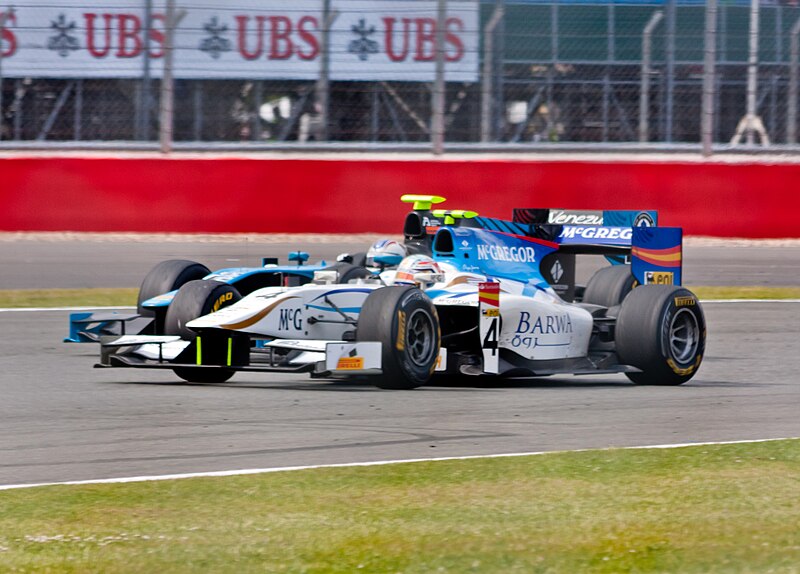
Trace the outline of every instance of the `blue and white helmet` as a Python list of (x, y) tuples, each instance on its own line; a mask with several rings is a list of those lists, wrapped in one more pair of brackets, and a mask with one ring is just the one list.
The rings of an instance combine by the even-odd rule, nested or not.
[[(366, 266), (393, 265), (398, 265), (406, 255), (406, 249), (404, 245), (396, 241), (389, 239), (382, 239), (374, 243), (369, 249), (366, 255)], [(378, 262), (374, 261), (376, 256), (381, 256), (389, 261)]]

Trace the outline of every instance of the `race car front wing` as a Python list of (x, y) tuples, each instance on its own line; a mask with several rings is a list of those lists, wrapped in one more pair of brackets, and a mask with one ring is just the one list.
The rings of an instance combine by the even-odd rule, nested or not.
[(101, 349), (101, 361), (94, 366), (99, 368), (118, 367), (161, 369), (190, 368), (217, 369), (263, 372), (307, 372), (320, 375), (381, 375), (381, 342), (320, 341), (316, 340), (279, 340), (267, 341), (253, 348), (250, 338), (239, 334), (225, 335), (216, 334), (199, 334), (194, 340), (186, 340), (176, 336), (133, 335), (100, 337)]

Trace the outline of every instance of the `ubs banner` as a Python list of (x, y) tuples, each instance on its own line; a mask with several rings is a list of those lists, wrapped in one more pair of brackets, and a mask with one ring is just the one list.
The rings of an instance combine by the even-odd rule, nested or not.
[[(93, 78), (141, 78), (148, 50), (151, 75), (161, 75), (165, 34), (165, 2), (154, 0), (149, 42), (145, 42), (144, 1), (104, 0), (88, 2), (81, 8), (75, 0), (14, 0), (12, 8), (5, 7), (6, 25), (2, 32), (2, 75), (8, 77)], [(228, 3), (217, 0), (188, 0), (177, 4), (185, 13), (176, 30), (174, 76), (189, 79), (316, 79), (320, 72), (322, 0), (234, 0)], [(436, 1), (421, 0), (390, 1), (332, 0), (331, 10), (335, 17), (331, 31), (330, 77), (334, 80), (379, 80), (432, 81), (434, 74), (436, 23)], [(449, 1), (444, 35), (446, 59), (445, 76), (448, 81), (476, 81), (478, 73), (478, 1)]]

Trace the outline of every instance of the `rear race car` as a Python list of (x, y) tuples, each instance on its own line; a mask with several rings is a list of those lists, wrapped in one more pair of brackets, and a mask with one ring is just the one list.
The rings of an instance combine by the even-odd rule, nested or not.
[[(681, 229), (632, 225), (635, 212), (629, 212), (624, 225), (550, 223), (511, 221), (439, 212), (436, 223), (417, 230), (417, 253), (405, 258), (396, 269), (339, 283), (320, 269), (306, 285), (276, 285), (259, 289), (229, 305), (213, 310), (226, 293), (194, 281), (181, 288), (170, 307), (170, 335), (101, 336), (101, 366), (170, 369), (188, 381), (221, 382), (239, 371), (307, 372), (313, 377), (366, 377), (382, 388), (407, 389), (426, 384), (439, 375), (497, 377), (624, 373), (637, 384), (677, 385), (694, 377), (704, 354), (706, 328), (702, 309), (695, 295), (681, 286)], [(613, 264), (597, 272), (584, 287), (571, 284), (557, 292), (552, 283), (553, 268), (571, 266), (570, 258), (583, 253), (600, 254)]]

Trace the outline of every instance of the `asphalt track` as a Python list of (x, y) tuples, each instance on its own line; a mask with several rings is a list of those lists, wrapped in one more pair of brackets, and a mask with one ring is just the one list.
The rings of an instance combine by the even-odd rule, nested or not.
[[(491, 385), (489, 380), (467, 379), (459, 386), (431, 386), (413, 391), (393, 392), (345, 382), (317, 382), (300, 376), (241, 373), (225, 385), (184, 385), (168, 372), (92, 369), (97, 349), (91, 345), (62, 345), (68, 311), (0, 312), (0, 330), (5, 338), (0, 353), (0, 485), (193, 472), (602, 447), (771, 438), (800, 436), (800, 352), (800, 303), (710, 303), (704, 306), (709, 330), (706, 358), (697, 376), (683, 387), (634, 387), (622, 376), (558, 377)], [(143, 244), (148, 251), (124, 251), (126, 263), (120, 263), (119, 250), (96, 248), (103, 243), (52, 244), (22, 241), (0, 245), (1, 288), (86, 286), (101, 283), (99, 276), (122, 281), (142, 257), (194, 257), (182, 244)], [(797, 285), (798, 275), (785, 274), (798, 266), (797, 248), (762, 249), (753, 260), (735, 260), (751, 267), (750, 284)], [(719, 265), (715, 283), (693, 277), (695, 284), (735, 284), (741, 270)], [(56, 271), (83, 266), (87, 251), (97, 273), (87, 266), (83, 285), (72, 283), (77, 276)], [(222, 259), (235, 258), (235, 245), (214, 244)], [(687, 260), (712, 260), (715, 254), (687, 252)], [(52, 256), (47, 262), (34, 261), (47, 247)], [(339, 252), (342, 245), (324, 244), (324, 248)]]

